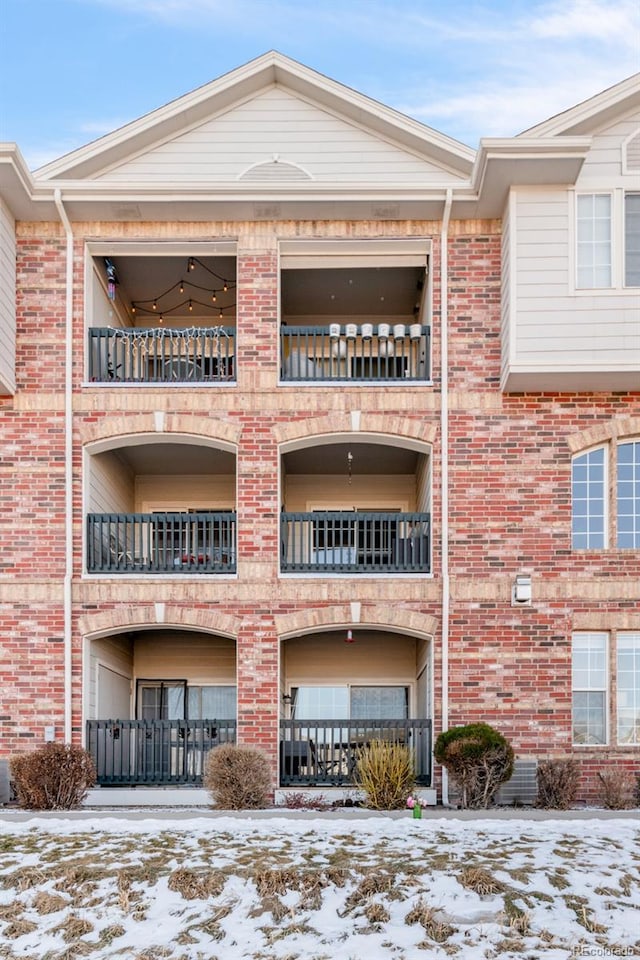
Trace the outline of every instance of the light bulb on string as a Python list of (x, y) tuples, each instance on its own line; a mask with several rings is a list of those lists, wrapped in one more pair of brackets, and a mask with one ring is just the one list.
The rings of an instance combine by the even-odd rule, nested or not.
[(188, 303), (188, 308), (191, 313), (193, 309), (192, 301), (190, 299)]
[(192, 272), (195, 268), (195, 262), (193, 258), (189, 258), (188, 265), (188, 270)]
[(184, 293), (184, 284), (183, 280), (181, 280), (179, 286), (179, 291), (181, 294)]
[(217, 297), (215, 289), (212, 293), (212, 301), (215, 303), (217, 301)]
[(152, 308), (154, 311), (157, 310), (157, 304), (156, 300), (154, 300), (152, 306)]
[(223, 287), (223, 291), (226, 292), (228, 291), (228, 285), (226, 281), (224, 281)]

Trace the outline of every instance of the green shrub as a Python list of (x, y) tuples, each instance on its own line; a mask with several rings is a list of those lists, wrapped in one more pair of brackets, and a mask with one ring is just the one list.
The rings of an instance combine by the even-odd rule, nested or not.
[(267, 756), (258, 749), (230, 744), (224, 744), (211, 750), (206, 757), (203, 776), (204, 787), (210, 792), (217, 808), (235, 810), (264, 808), (270, 805), (272, 787), (270, 765)]
[(366, 793), (367, 799), (366, 804), (369, 808), (379, 810), (400, 809), (405, 807), (408, 795), (412, 793), (415, 783), (415, 776), (412, 751), (403, 744), (380, 740), (373, 740), (359, 752), (356, 763), (355, 776), (356, 785)]
[(461, 790), (461, 807), (476, 809), (490, 807), (501, 784), (510, 779), (513, 772), (514, 752), (507, 740), (495, 729), (484, 723), (475, 723), (464, 726), (451, 728), (438, 736), (435, 746), (435, 760), (445, 767), (452, 781)]
[(13, 781), (19, 805), (27, 809), (53, 810), (74, 809), (80, 805), (88, 790), (96, 781), (95, 767), (91, 755), (80, 746), (57, 743), (47, 743), (42, 748), (12, 757), (9, 762), (11, 777)]
[(579, 788), (580, 772), (578, 761), (572, 758), (565, 758), (561, 759), (552, 759), (539, 762), (537, 770), (537, 783), (538, 791), (537, 806), (546, 809), (554, 809), (563, 810), (571, 808), (575, 800)]

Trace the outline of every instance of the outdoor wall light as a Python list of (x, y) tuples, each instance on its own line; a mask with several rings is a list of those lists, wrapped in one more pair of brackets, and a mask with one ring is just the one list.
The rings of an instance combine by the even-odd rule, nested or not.
[(291, 695), (289, 694), (283, 694), (282, 697), (283, 704), (287, 705), (291, 705), (292, 699)]
[(527, 575), (517, 575), (512, 588), (512, 606), (530, 606), (532, 599), (532, 585), (531, 576)]

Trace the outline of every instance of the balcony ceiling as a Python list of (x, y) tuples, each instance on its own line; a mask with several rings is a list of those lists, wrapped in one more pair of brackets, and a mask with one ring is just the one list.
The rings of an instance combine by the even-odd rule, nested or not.
[(230, 453), (209, 447), (190, 444), (160, 443), (149, 443), (121, 448), (118, 452), (121, 460), (130, 468), (134, 475), (154, 475), (158, 476), (169, 475), (235, 475), (235, 457)]
[(284, 457), (285, 472), (289, 475), (348, 475), (348, 453), (352, 452), (353, 458), (351, 465), (352, 475), (412, 475), (416, 472), (419, 454), (415, 451), (393, 446), (369, 443), (359, 443), (353, 442), (309, 447), (287, 453)]
[[(162, 311), (165, 315), (165, 323), (172, 316), (186, 318), (196, 314), (201, 318), (211, 311), (211, 323), (219, 323), (219, 308), (225, 308), (226, 319), (233, 319), (236, 310), (232, 308), (236, 301), (236, 262), (234, 256), (198, 257), (193, 270), (188, 269), (189, 258), (186, 252), (184, 256), (116, 256), (110, 257), (116, 268), (119, 296), (128, 307), (132, 301), (150, 301), (143, 306), (151, 310), (153, 300), (157, 300), (158, 315)], [(152, 320), (153, 315), (138, 311), (138, 325), (143, 326)], [(225, 293), (222, 288), (224, 280), (229, 281), (230, 289)], [(188, 299), (193, 300), (193, 313), (188, 310)], [(178, 283), (184, 281), (184, 293), (180, 293)], [(215, 305), (212, 300), (214, 288), (217, 292)], [(205, 307), (199, 306), (197, 302), (204, 303)], [(102, 258), (96, 257), (98, 264)]]
[[(410, 319), (420, 299), (419, 285), (424, 277), (424, 269), (419, 267), (331, 268), (323, 269), (299, 269), (283, 271), (282, 294), (282, 317), (289, 318), (364, 316), (378, 317), (399, 316)], [(165, 313), (165, 323), (172, 317), (187, 319), (191, 316), (201, 318), (210, 312), (212, 322), (219, 322), (219, 309), (224, 307), (226, 319), (232, 320), (235, 315), (236, 291), (234, 285), (225, 293), (222, 289), (224, 280), (236, 285), (236, 260), (232, 256), (199, 257), (194, 270), (188, 270), (188, 256), (110, 256), (116, 268), (119, 296), (127, 307), (133, 302), (148, 301), (144, 306), (151, 311), (153, 300), (157, 301), (157, 314)], [(137, 324), (143, 326), (156, 322), (154, 313), (145, 313), (139, 309)], [(180, 293), (178, 285), (181, 280), (185, 282), (184, 293)], [(188, 310), (188, 299), (193, 301), (193, 313)], [(217, 292), (215, 305), (211, 299), (214, 288)], [(100, 270), (102, 257), (95, 257)]]
[(424, 276), (424, 269), (419, 267), (347, 267), (320, 269), (295, 269), (283, 271), (282, 284), (282, 318), (313, 316), (400, 316), (411, 318), (420, 298), (419, 285)]

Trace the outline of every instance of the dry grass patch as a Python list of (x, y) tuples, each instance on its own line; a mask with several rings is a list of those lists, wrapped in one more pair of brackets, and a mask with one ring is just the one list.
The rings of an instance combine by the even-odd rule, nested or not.
[(472, 890), (482, 896), (498, 894), (504, 892), (506, 888), (504, 884), (498, 880), (484, 867), (470, 866), (463, 869), (458, 875), (459, 882), (466, 888)]
[(48, 893), (44, 891), (39, 891), (35, 896), (33, 900), (32, 906), (40, 915), (46, 915), (57, 912), (64, 909), (69, 906), (69, 901), (60, 895)]
[(261, 870), (255, 874), (254, 879), (257, 891), (260, 896), (271, 896), (277, 894), (283, 894), (290, 890), (299, 890), (300, 888), (302, 879), (299, 872), (291, 868), (283, 869), (265, 869)]
[(4, 936), (10, 939), (14, 939), (30, 933), (37, 929), (37, 925), (31, 921), (19, 919), (15, 919), (7, 925), (4, 931)]
[(220, 871), (211, 871), (203, 874), (187, 868), (179, 868), (170, 875), (168, 882), (168, 886), (170, 890), (180, 893), (185, 900), (206, 899), (212, 896), (217, 896), (221, 894), (226, 881), (225, 877)]
[(405, 917), (405, 924), (410, 925), (418, 923), (422, 926), (430, 940), (439, 943), (445, 943), (447, 939), (456, 932), (454, 927), (442, 920), (435, 909), (430, 907), (420, 898), (418, 901)]
[(365, 904), (373, 895), (381, 893), (389, 893), (392, 889), (395, 882), (395, 874), (384, 871), (372, 871), (363, 878), (356, 888), (348, 897), (345, 904), (345, 911), (343, 916), (358, 906)]
[(2, 880), (3, 889), (16, 888), (17, 892), (22, 892), (42, 884), (46, 883), (49, 878), (40, 868), (34, 867), (24, 867), (9, 874), (5, 874)]
[(71, 913), (63, 922), (53, 929), (53, 932), (60, 932), (65, 943), (71, 943), (77, 940), (84, 935), (93, 931), (93, 925), (87, 920)]
[(371, 903), (365, 908), (364, 913), (368, 921), (372, 924), (382, 924), (387, 923), (390, 919), (390, 914), (384, 904), (378, 903)]
[(118, 924), (114, 924), (105, 928), (100, 932), (99, 941), (101, 945), (109, 945), (116, 939), (124, 935), (126, 931), (124, 927)]
[(25, 906), (20, 900), (14, 900), (12, 903), (0, 906), (0, 921), (12, 921), (16, 919), (24, 912)]

